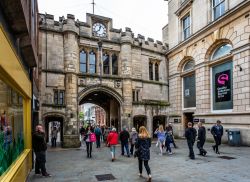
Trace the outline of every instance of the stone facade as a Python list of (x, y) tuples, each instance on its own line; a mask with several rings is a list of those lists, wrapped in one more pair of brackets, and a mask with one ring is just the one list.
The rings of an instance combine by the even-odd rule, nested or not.
[[(129, 27), (124, 30), (112, 28), (112, 19), (96, 15), (87, 14), (86, 23), (75, 19), (73, 15), (68, 14), (66, 19), (61, 16), (59, 21), (55, 21), (53, 15), (46, 14), (40, 14), (39, 42), (40, 66), (40, 97), (41, 109), (40, 120), (47, 122), (46, 117), (60, 116), (63, 120), (63, 147), (75, 147), (79, 146), (78, 127), (79, 119), (78, 115), (79, 105), (84, 103), (91, 102), (97, 104), (106, 110), (106, 120), (110, 126), (116, 122), (119, 131), (124, 124), (130, 128), (135, 125), (140, 126), (139, 121), (146, 125), (151, 134), (153, 129), (153, 120), (158, 122), (166, 122), (168, 109), (168, 87), (167, 64), (164, 52), (167, 48), (159, 41), (155, 41), (151, 38), (146, 39), (141, 34), (136, 37)], [(94, 29), (94, 23), (100, 23), (106, 28), (106, 32), (105, 36), (99, 36), (94, 33), (99, 31), (101, 28)], [(106, 66), (102, 58), (108, 54), (109, 64), (107, 71), (103, 68)], [(80, 62), (80, 54), (84, 56), (86, 54), (87, 58), (82, 58), (83, 62)], [(117, 72), (115, 65), (115, 58), (113, 55), (117, 56)], [(95, 62), (93, 65), (93, 54), (95, 58)], [(95, 100), (95, 96), (99, 98)]]
[[(240, 130), (241, 134), (242, 144), (246, 145), (250, 145), (250, 62), (250, 43), (249, 39), (250, 33), (250, 2), (241, 0), (236, 1), (224, 0), (225, 11), (221, 16), (216, 19), (212, 7), (211, 1), (195, 1), (187, 0), (182, 3), (179, 1), (169, 1), (169, 23), (168, 25), (169, 49), (166, 54), (169, 62), (169, 83), (170, 91), (169, 96), (171, 121), (175, 123), (176, 130), (178, 135), (182, 136), (187, 121), (194, 118), (194, 121), (204, 121), (206, 127), (210, 128), (218, 119), (222, 121), (225, 131), (232, 128)], [(212, 76), (214, 68), (230, 61), (232, 62), (232, 82), (231, 86), (233, 109), (221, 110), (213, 110), (213, 94), (215, 85), (213, 83)], [(196, 107), (184, 108), (184, 94), (186, 94), (183, 87), (184, 78), (192, 74), (196, 75), (195, 76)], [(219, 47), (226, 44), (231, 45), (232, 49), (229, 53), (215, 60), (211, 59)], [(184, 29), (183, 22), (186, 16), (190, 16), (190, 36), (184, 40), (183, 35)], [(185, 72), (183, 69), (189, 60), (194, 61), (194, 65), (193, 70)], [(227, 142), (227, 135), (226, 131), (223, 140)], [(208, 132), (208, 138), (211, 138), (210, 132)]]

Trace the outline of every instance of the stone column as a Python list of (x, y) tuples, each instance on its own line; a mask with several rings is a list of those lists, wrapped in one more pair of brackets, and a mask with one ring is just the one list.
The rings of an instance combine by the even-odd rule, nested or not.
[(128, 28), (126, 28), (126, 32), (124, 32), (122, 33), (121, 42), (121, 51), (120, 56), (121, 64), (121, 76), (124, 77), (123, 82), (123, 98), (124, 100), (122, 108), (121, 119), (121, 126), (122, 128), (125, 124), (127, 127), (131, 127), (132, 125), (132, 121), (131, 117), (132, 113), (132, 79), (131, 81), (132, 73), (132, 64), (131, 51), (132, 37), (132, 33), (130, 29)]
[(78, 61), (79, 53), (79, 49), (77, 41), (77, 33), (75, 25), (74, 16), (72, 15), (68, 15), (67, 18), (67, 23), (63, 26), (64, 32), (64, 57), (65, 79), (65, 97), (66, 111), (66, 115), (64, 123), (63, 143), (63, 147), (80, 147), (80, 143), (78, 131), (78, 116), (77, 109), (78, 105), (77, 98), (77, 76), (76, 74), (79, 70), (79, 59)]

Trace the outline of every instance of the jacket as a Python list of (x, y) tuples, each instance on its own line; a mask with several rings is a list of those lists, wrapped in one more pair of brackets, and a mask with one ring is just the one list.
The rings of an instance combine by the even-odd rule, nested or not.
[(206, 130), (204, 126), (201, 126), (198, 130), (198, 138), (197, 139), (202, 142), (206, 140)]
[(150, 155), (151, 139), (149, 138), (142, 138), (138, 137), (136, 141), (135, 146), (138, 151), (138, 159), (146, 161), (150, 160)]
[(130, 135), (129, 137), (129, 132), (125, 130), (124, 130), (120, 132), (120, 141), (124, 143), (128, 142)]
[(39, 152), (48, 150), (47, 149), (47, 145), (45, 141), (45, 133), (39, 132), (34, 132), (32, 136), (32, 143), (34, 151), (35, 152)]
[(135, 145), (133, 144), (135, 144), (136, 140), (138, 137), (138, 133), (136, 131), (132, 131), (130, 134), (131, 144)]
[(195, 143), (196, 135), (197, 137), (197, 132), (195, 128), (187, 128), (185, 132), (185, 136), (187, 140), (187, 142), (190, 142)]
[(215, 137), (222, 137), (223, 133), (223, 126), (219, 125), (221, 126), (214, 125), (211, 129), (211, 134)]
[(110, 133), (108, 135), (107, 140), (108, 144), (113, 145), (117, 145), (118, 143), (118, 134), (116, 132), (112, 131), (110, 131)]

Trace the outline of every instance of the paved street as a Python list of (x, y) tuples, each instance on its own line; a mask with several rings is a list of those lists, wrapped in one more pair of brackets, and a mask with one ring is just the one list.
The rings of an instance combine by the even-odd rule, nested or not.
[[(250, 155), (250, 147), (231, 147), (227, 145), (222, 145), (220, 156), (227, 156), (237, 158), (232, 160), (218, 158), (218, 155), (213, 152), (211, 143), (206, 143), (205, 146), (208, 152), (207, 157), (196, 155), (196, 160), (190, 160), (188, 157), (188, 152), (186, 143), (183, 139), (176, 142), (179, 147), (177, 149), (173, 149), (174, 153), (173, 155), (164, 154), (163, 156), (159, 156), (159, 149), (153, 144), (151, 148), (151, 159), (149, 163), (152, 171), (152, 181), (157, 182), (180, 182), (185, 181), (196, 182), (219, 182), (223, 181), (230, 182), (250, 182)], [(86, 151), (83, 149), (49, 149), (47, 156), (47, 171), (53, 175), (51, 178), (45, 178), (40, 176), (34, 175), (34, 169), (31, 173), (27, 182), (97, 182), (95, 175), (106, 174), (112, 174), (117, 179), (112, 181), (131, 182), (141, 182), (146, 181), (146, 178), (140, 178), (137, 176), (138, 172), (138, 168), (137, 159), (124, 157), (120, 156), (120, 145), (117, 152), (117, 160), (112, 163), (110, 157), (109, 148), (103, 147), (97, 150), (94, 146), (93, 158), (91, 159), (86, 158)], [(145, 170), (143, 168), (143, 176), (147, 177)], [(198, 154), (198, 150), (195, 146), (195, 153)]]

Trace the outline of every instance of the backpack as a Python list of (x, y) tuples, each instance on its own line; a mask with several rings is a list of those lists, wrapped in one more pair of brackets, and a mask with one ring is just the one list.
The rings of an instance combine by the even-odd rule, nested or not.
[(91, 133), (90, 132), (89, 137), (90, 142), (96, 142), (96, 137), (95, 133)]

